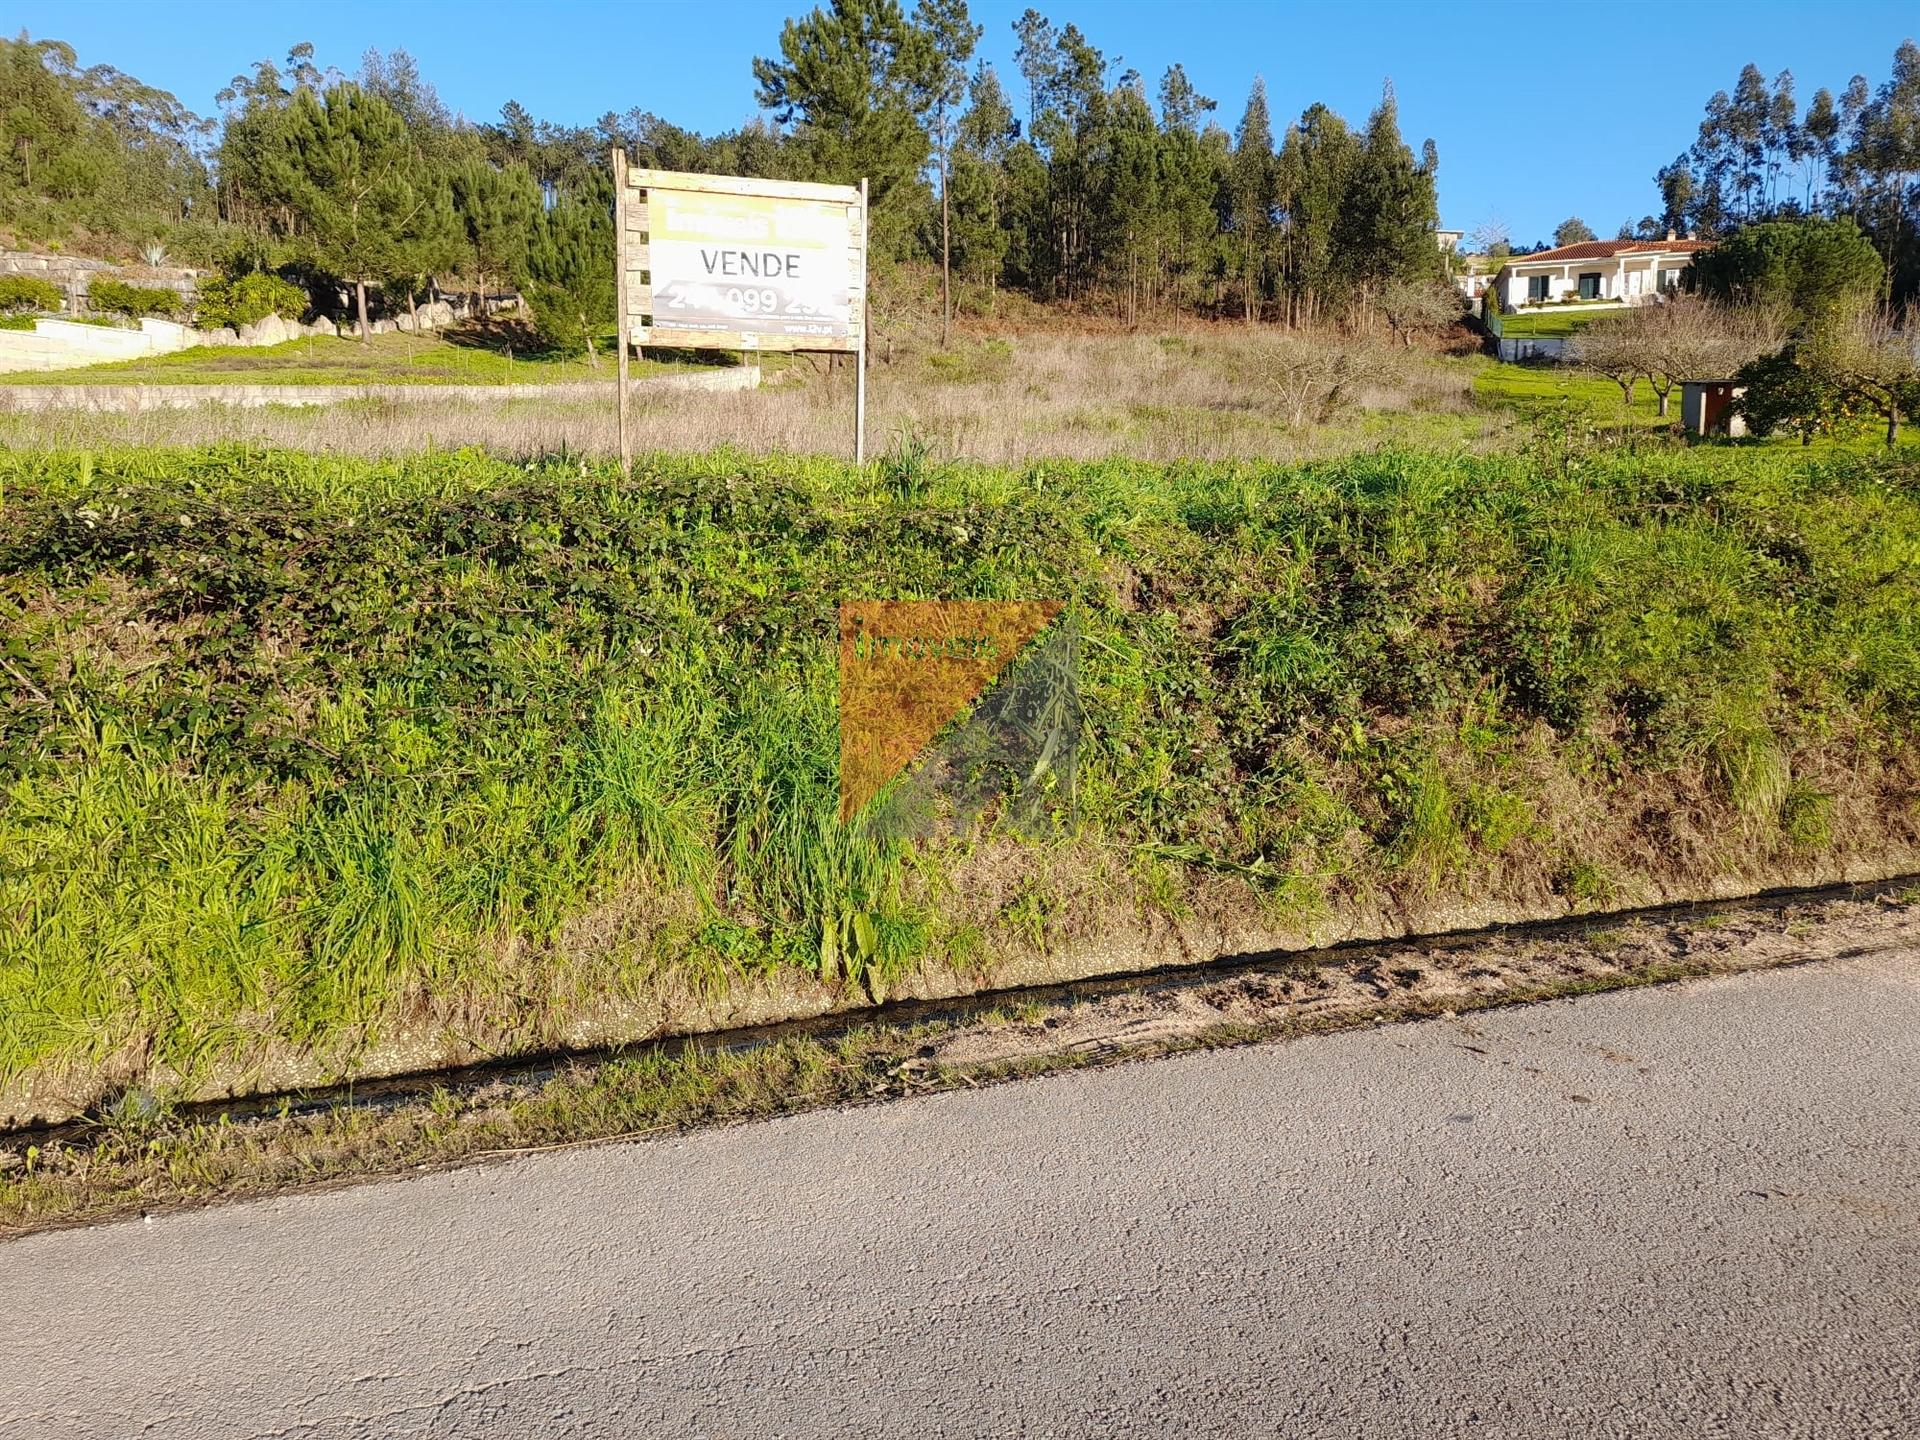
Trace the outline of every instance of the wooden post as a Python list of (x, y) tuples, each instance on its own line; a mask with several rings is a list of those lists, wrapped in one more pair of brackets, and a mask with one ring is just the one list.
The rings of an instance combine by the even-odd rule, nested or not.
[(615, 254), (617, 289), (617, 336), (618, 438), (622, 478), (631, 478), (632, 462), (629, 416), (629, 335), (626, 213), (628, 200), (627, 165), (624, 148), (616, 146), (611, 153), (616, 195), (615, 233), (616, 237)]
[[(865, 383), (868, 340), (868, 319), (867, 280), (864, 274), (861, 280), (861, 298), (860, 335), (856, 366), (855, 409), (855, 440), (854, 455), (856, 467), (864, 464)], [(868, 243), (868, 180), (862, 177), (859, 185), (861, 217), (861, 252), (863, 269), (870, 269), (865, 262)]]

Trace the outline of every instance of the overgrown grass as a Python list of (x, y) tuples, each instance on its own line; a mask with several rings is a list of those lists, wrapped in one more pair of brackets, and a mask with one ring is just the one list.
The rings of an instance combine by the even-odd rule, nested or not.
[[(370, 342), (348, 337), (309, 336), (266, 347), (204, 346), (174, 353), (55, 371), (21, 372), (0, 377), (5, 384), (342, 385), (377, 384), (461, 385), (613, 380), (615, 362), (607, 353), (596, 368), (583, 359), (512, 350), (509, 346), (457, 343), (444, 337), (391, 333), (372, 336)], [(662, 373), (681, 367), (650, 360), (632, 361), (635, 374)]]
[[(1912, 736), (1920, 685), (1920, 483), (1901, 460), (1655, 447), (1611, 452), (1563, 429), (1510, 456), (1379, 453), (1307, 466), (928, 466), (909, 495), (877, 469), (727, 455), (649, 461), (633, 479), (569, 456), (516, 466), (469, 452), (378, 463), (247, 449), (0, 454), (0, 1077), (83, 1067), (89, 1088), (227, 1073), (290, 1055), (351, 1071), (370, 1046), (411, 1039), (456, 1054), (553, 1044), (659, 994), (786, 976), (885, 993), (923, 963), (963, 968), (1141, 933), (1146, 913), (1287, 927), (1355, 905), (1557, 893), (1575, 903), (1902, 845), (1913, 837)], [(989, 832), (913, 847), (836, 823), (836, 604), (846, 598), (964, 597), (1065, 599), (1083, 626), (1088, 735), (1079, 821), (1038, 842)]]
[[(875, 452), (899, 442), (926, 443), (939, 458), (1023, 465), (1038, 459), (1222, 460), (1303, 461), (1393, 445), (1486, 448), (1505, 441), (1511, 416), (1473, 403), (1472, 384), (1479, 361), (1447, 359), (1363, 340), (1300, 336), (1222, 325), (1169, 334), (1030, 334), (1012, 339), (962, 337), (950, 351), (931, 350), (911, 335), (874, 351), (868, 377), (868, 440)], [(10, 415), (0, 398), (0, 445), (61, 449), (234, 443), (384, 457), (459, 443), (522, 459), (561, 450), (604, 458), (619, 453), (611, 391), (598, 401), (574, 391), (509, 402), (454, 402), (424, 390), (425, 403), (372, 402), (305, 410), (275, 407), (65, 411)], [(845, 455), (851, 444), (852, 365), (827, 373), (827, 356), (760, 356), (766, 387), (724, 394), (640, 391), (632, 411), (638, 448), (699, 453), (724, 445), (763, 454)], [(338, 350), (350, 364), (358, 342), (338, 341)], [(526, 373), (516, 359), (514, 379), (556, 378)], [(68, 379), (112, 378), (89, 369)], [(694, 359), (663, 350), (662, 360)]]

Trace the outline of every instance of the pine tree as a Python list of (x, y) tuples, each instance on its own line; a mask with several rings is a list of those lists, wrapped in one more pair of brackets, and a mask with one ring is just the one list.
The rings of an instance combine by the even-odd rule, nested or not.
[(1163, 289), (1182, 302), (1195, 299), (1190, 290), (1218, 227), (1214, 201), (1220, 189), (1220, 131), (1214, 126), (1211, 141), (1200, 129), (1203, 118), (1217, 107), (1214, 101), (1198, 93), (1181, 66), (1175, 64), (1164, 74), (1160, 89), (1161, 117), (1158, 169), (1168, 253)]
[(1596, 234), (1586, 222), (1577, 216), (1571, 216), (1559, 223), (1553, 233), (1553, 244), (1555, 248), (1596, 240)]
[(920, 211), (921, 173), (929, 157), (930, 139), (924, 124), (939, 83), (939, 61), (927, 30), (908, 23), (897, 0), (830, 0), (829, 6), (784, 24), (779, 41), (780, 59), (756, 58), (752, 64), (761, 106), (771, 111), (805, 154), (812, 178), (846, 184), (868, 179), (872, 245), (883, 256), (903, 255)]
[(942, 285), (942, 348), (950, 345), (952, 312), (951, 285), (951, 219), (950, 186), (954, 118), (967, 90), (967, 64), (984, 29), (970, 20), (965, 0), (919, 0), (915, 13), (915, 24), (927, 35), (933, 57), (933, 135), (939, 172)]
[(616, 320), (617, 291), (613, 217), (614, 194), (611, 178), (603, 170), (591, 172), (577, 191), (564, 192), (541, 217), (528, 250), (526, 292), (537, 330), (548, 343), (562, 350), (582, 349), (597, 367), (594, 334)]
[(1160, 138), (1155, 118), (1137, 73), (1128, 73), (1110, 96), (1111, 114), (1110, 134), (1105, 152), (1106, 170), (1100, 189), (1105, 211), (1103, 226), (1109, 249), (1118, 251), (1115, 280), (1123, 268), (1128, 323), (1137, 323), (1143, 275), (1151, 270), (1164, 227), (1163, 194), (1158, 167)]
[(1323, 104), (1314, 104), (1288, 132), (1280, 159), (1280, 182), (1288, 199), (1287, 243), (1289, 282), (1294, 301), (1293, 323), (1311, 324), (1345, 295), (1347, 268), (1339, 239), (1347, 203), (1362, 157), (1359, 141), (1337, 114)]
[(274, 131), (266, 168), (274, 189), (283, 196), (313, 241), (319, 264), (354, 285), (362, 340), (372, 342), (365, 295), (368, 283), (402, 272), (417, 245), (444, 223), (438, 192), (397, 113), (388, 103), (344, 82), (319, 97), (305, 87), (296, 93), (282, 124)]
[(1019, 127), (993, 68), (984, 63), (977, 67), (969, 86), (967, 108), (958, 122), (952, 177), (953, 190), (952, 231), (962, 272), (987, 283), (990, 292), (996, 287), (1009, 245), (1003, 214), (1008, 161)]
[(1437, 201), (1433, 175), (1416, 163), (1398, 128), (1396, 99), (1389, 83), (1380, 104), (1370, 117), (1336, 236), (1341, 247), (1354, 299), (1364, 308), (1370, 307), (1389, 281), (1425, 282), (1438, 274), (1442, 263), (1433, 233), (1437, 226)]
[(481, 293), (481, 313), (484, 309), (488, 279), (519, 285), (525, 276), (529, 243), (541, 218), (541, 196), (526, 165), (516, 162), (502, 169), (477, 158), (453, 173), (452, 198), (472, 254)]
[(1276, 166), (1264, 79), (1256, 77), (1236, 134), (1228, 180), (1231, 197), (1230, 215), (1242, 288), (1244, 318), (1250, 322), (1257, 318), (1264, 293), (1267, 250), (1272, 229), (1276, 187)]

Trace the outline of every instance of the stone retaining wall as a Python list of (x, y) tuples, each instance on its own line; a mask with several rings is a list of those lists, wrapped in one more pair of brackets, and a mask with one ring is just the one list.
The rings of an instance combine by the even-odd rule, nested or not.
[(0, 250), (0, 276), (25, 276), (46, 280), (65, 290), (74, 309), (79, 310), (93, 280), (101, 278), (114, 279), (142, 287), (170, 289), (191, 300), (203, 272), (188, 267), (125, 265), (87, 257)]

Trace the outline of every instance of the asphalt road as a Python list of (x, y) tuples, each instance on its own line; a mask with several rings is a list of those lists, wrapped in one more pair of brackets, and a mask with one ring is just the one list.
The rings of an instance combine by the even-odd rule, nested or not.
[(1920, 955), (1843, 962), (1118, 1068), (17, 1242), (0, 1248), (0, 1437), (777, 1436), (1920, 1436)]

